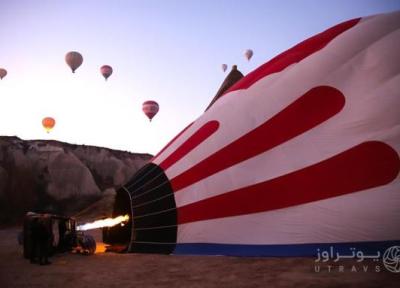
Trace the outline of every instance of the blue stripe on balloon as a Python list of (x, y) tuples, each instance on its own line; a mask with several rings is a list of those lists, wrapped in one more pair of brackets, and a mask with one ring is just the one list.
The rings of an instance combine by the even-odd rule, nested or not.
[(352, 242), (340, 243), (324, 243), (302, 244), (267, 245), (252, 245), (230, 244), (202, 243), (180, 243), (176, 245), (176, 248), (173, 254), (178, 255), (216, 255), (237, 256), (260, 257), (270, 256), (271, 257), (292, 257), (313, 256), (317, 256), (318, 251), (330, 251), (332, 246), (334, 253), (338, 253), (341, 255), (351, 255), (352, 251), (351, 248), (355, 248), (358, 251), (362, 251), (364, 255), (377, 255), (378, 250), (380, 252), (380, 256), (382, 256), (386, 249), (392, 246), (400, 246), (400, 240), (395, 240), (391, 241)]

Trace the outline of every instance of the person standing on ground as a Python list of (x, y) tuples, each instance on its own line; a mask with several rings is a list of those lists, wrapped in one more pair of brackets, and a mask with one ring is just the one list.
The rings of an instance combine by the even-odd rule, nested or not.
[(38, 250), (39, 264), (42, 265), (47, 265), (52, 263), (48, 260), (50, 244), (52, 240), (50, 228), (49, 222), (50, 220), (49, 216), (45, 216), (40, 219), (38, 227)]
[(38, 254), (39, 250), (39, 235), (40, 231), (39, 227), (40, 225), (38, 217), (34, 217), (30, 225), (29, 229), (30, 234), (29, 249), (29, 254), (30, 262), (32, 263), (36, 263), (37, 261)]

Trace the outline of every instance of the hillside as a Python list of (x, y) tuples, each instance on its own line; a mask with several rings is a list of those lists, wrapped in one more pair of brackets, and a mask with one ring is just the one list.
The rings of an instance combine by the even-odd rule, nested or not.
[(71, 215), (83, 209), (104, 198), (109, 201), (120, 186), (133, 176), (135, 172), (150, 160), (152, 155), (133, 153), (92, 146), (76, 145), (50, 140), (32, 140), (26, 141), (16, 137), (0, 136), (0, 224), (12, 223), (19, 220), (28, 211), (59, 213)]

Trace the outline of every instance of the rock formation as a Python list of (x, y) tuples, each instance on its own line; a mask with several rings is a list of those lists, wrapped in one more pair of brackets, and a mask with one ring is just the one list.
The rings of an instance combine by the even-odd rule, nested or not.
[(91, 205), (104, 197), (109, 200), (114, 191), (132, 177), (134, 173), (151, 159), (152, 155), (132, 153), (91, 146), (70, 144), (56, 141), (34, 140), (25, 141), (15, 137), (1, 136), (0, 141), (0, 224), (10, 223), (19, 219), (28, 211), (59, 213), (71, 215)]

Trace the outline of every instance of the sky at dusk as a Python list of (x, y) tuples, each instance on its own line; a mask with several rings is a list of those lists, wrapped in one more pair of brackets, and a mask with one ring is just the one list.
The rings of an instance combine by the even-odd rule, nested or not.
[[(400, 10), (400, 1), (370, 0), (347, 1), (343, 0), (326, 1), (296, 0), (277, 1), (233, 0), (182, 0), (178, 1), (160, 0), (137, 1), (67, 0), (0, 0), (0, 68), (7, 68), (8, 74), (0, 83), (0, 135), (17, 136), (23, 139), (53, 139), (78, 144), (93, 145), (136, 152), (156, 153), (173, 137), (188, 124), (202, 114), (227, 74), (222, 72), (220, 64), (237, 65), (240, 71), (245, 74), (301, 41), (347, 19)], [(68, 51), (79, 51), (85, 60), (73, 75), (63, 58)], [(147, 100), (156, 100), (160, 106), (160, 111), (150, 123), (141, 110), (142, 103)], [(55, 118), (57, 123), (54, 129), (47, 135), (40, 122), (46, 115)], [(98, 69), (105, 64), (111, 65), (115, 71), (106, 83)], [(242, 54), (247, 47), (253, 49), (254, 55), (249, 63)]]

